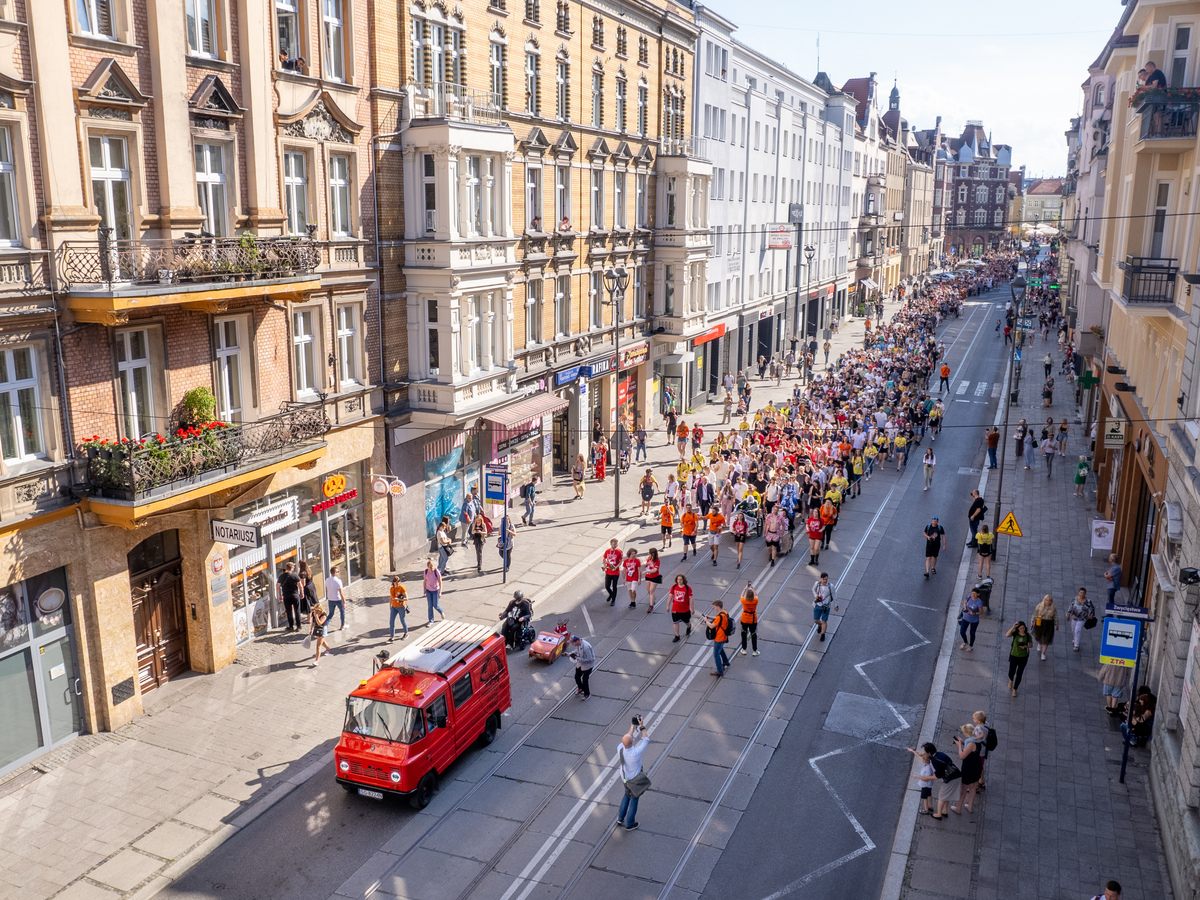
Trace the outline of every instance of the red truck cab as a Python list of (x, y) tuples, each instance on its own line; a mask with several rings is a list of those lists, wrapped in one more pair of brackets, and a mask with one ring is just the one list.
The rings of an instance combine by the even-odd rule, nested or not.
[(436, 790), (439, 776), (476, 741), (490, 744), (501, 724), (501, 714), (511, 706), (510, 683), (504, 642), (493, 627), (443, 621), (423, 632), (418, 639), (389, 658), (372, 677), (363, 681), (347, 698), (345, 724), (335, 752), (336, 779), (347, 791), (378, 800), (388, 795), (406, 797), (415, 809), (425, 808)]

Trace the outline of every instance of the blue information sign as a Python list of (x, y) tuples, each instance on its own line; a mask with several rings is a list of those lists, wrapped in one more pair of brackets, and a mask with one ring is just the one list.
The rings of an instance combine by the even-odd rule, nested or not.
[(508, 474), (506, 470), (487, 470), (484, 476), (484, 498), (485, 502), (502, 503), (507, 502), (507, 480)]
[(1099, 663), (1134, 668), (1136, 663), (1140, 644), (1140, 632), (1143, 624), (1140, 620), (1115, 617), (1108, 617), (1103, 620), (1102, 642)]

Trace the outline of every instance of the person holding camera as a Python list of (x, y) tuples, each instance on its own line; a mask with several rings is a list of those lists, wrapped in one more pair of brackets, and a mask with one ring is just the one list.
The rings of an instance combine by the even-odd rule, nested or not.
[(622, 738), (618, 753), (624, 792), (618, 813), (617, 826), (624, 824), (626, 831), (632, 831), (639, 827), (636, 816), (641, 795), (648, 789), (651, 783), (642, 766), (642, 757), (649, 742), (648, 732), (642, 716), (634, 715), (630, 729)]
[(595, 663), (595, 653), (590, 643), (584, 640), (578, 635), (574, 635), (570, 638), (568, 655), (576, 664), (575, 680), (577, 687), (577, 693), (585, 702), (590, 696), (590, 676)]

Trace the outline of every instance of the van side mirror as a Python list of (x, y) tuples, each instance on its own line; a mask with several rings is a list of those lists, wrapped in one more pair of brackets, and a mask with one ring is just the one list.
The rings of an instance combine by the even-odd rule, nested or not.
[(443, 715), (436, 717), (435, 721), (438, 728), (443, 728), (447, 727), (447, 716)]

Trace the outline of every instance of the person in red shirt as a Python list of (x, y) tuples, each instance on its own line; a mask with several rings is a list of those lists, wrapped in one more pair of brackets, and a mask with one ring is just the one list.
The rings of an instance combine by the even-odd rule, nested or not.
[(719, 549), (721, 532), (725, 523), (725, 518), (718, 508), (714, 508), (706, 517), (708, 524), (708, 543), (712, 556), (712, 562), (715, 567), (717, 564), (717, 558)]
[(731, 526), (731, 530), (733, 535), (737, 552), (737, 568), (740, 569), (743, 560), (744, 546), (748, 531), (748, 523), (743, 512), (738, 512)]
[(618, 540), (614, 538), (610, 542), (610, 548), (603, 553), (603, 563), (605, 574), (605, 588), (609, 605), (615, 605), (620, 572), (623, 556), (618, 547)]
[(636, 608), (636, 595), (637, 587), (641, 574), (642, 562), (638, 557), (637, 549), (631, 548), (627, 552), (623, 563), (623, 567), (630, 598), (629, 609)]
[(686, 634), (690, 635), (692, 630), (691, 623), (691, 617), (694, 611), (693, 590), (688, 586), (686, 576), (680, 574), (675, 577), (674, 583), (669, 592), (671, 613), (674, 633), (673, 642), (678, 642), (680, 638), (679, 627), (681, 622), (686, 625)]
[(649, 602), (648, 613), (653, 613), (655, 604), (656, 585), (663, 583), (660, 572), (661, 563), (657, 548), (650, 548), (645, 562), (643, 575), (646, 583), (646, 589)]
[(809, 565), (818, 565), (820, 552), (824, 537), (824, 526), (816, 510), (810, 510), (805, 525), (810, 544), (810, 560)]

